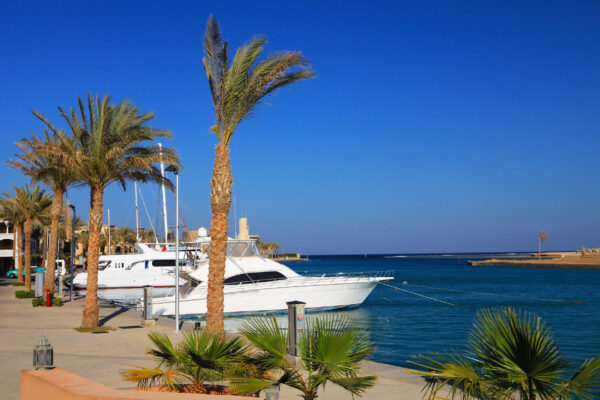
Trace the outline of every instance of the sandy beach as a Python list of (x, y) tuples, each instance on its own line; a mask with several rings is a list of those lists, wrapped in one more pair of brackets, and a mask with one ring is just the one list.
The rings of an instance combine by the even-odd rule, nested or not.
[[(32, 368), (32, 350), (43, 333), (54, 347), (54, 364), (58, 367), (117, 389), (132, 389), (134, 385), (122, 380), (118, 372), (129, 364), (149, 366), (153, 365), (151, 358), (145, 354), (145, 349), (150, 343), (146, 335), (153, 329), (166, 332), (171, 338), (176, 339), (173, 320), (159, 317), (156, 328), (144, 328), (140, 327), (141, 311), (107, 305), (101, 306), (100, 315), (102, 324), (116, 328), (116, 331), (105, 333), (77, 333), (73, 328), (80, 325), (84, 299), (79, 298), (72, 302), (56, 308), (32, 308), (31, 299), (16, 299), (13, 291), (21, 289), (10, 285), (12, 280), (1, 279), (0, 286), (0, 365), (4, 366), (4, 373), (0, 375), (0, 384), (3, 388), (2, 399), (11, 400), (20, 399), (20, 370)], [(381, 363), (364, 362), (364, 373), (380, 377), (375, 385), (362, 398), (395, 399), (422, 399), (423, 379), (409, 373), (403, 368)], [(350, 394), (332, 385), (328, 385), (326, 391), (318, 395), (321, 400), (352, 400)], [(289, 399), (297, 398), (297, 393), (293, 390), (283, 387), (280, 398)], [(184, 324), (184, 329), (191, 327)]]

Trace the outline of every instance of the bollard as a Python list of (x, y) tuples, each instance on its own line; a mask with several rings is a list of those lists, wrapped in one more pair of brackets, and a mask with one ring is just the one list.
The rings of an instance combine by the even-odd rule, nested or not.
[(299, 301), (293, 301), (287, 302), (288, 308), (288, 335), (289, 341), (288, 354), (293, 356), (297, 356), (297, 347), (298, 339), (299, 335), (302, 331), (304, 323), (304, 310), (306, 303)]
[(49, 289), (46, 289), (46, 307), (50, 307), (51, 305), (51, 294)]
[(152, 310), (152, 286), (143, 286), (144, 291), (143, 312), (143, 323), (142, 323), (144, 327), (152, 327), (156, 325), (156, 321), (153, 319)]
[(40, 298), (44, 296), (44, 292), (43, 289), (45, 281), (45, 274), (42, 272), (37, 272), (33, 275), (35, 275), (35, 297), (40, 297)]

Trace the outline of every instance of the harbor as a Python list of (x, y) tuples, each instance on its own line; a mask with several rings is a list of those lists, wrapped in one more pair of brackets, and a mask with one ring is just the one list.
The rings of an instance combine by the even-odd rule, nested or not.
[[(152, 357), (146, 354), (146, 348), (151, 345), (146, 335), (152, 331), (164, 332), (174, 339), (179, 335), (174, 332), (174, 319), (158, 317), (156, 326), (152, 328), (142, 328), (142, 315), (140, 311), (102, 303), (100, 311), (101, 324), (115, 329), (106, 333), (79, 333), (74, 328), (79, 326), (84, 298), (77, 297), (72, 303), (66, 302), (62, 307), (42, 308), (32, 308), (30, 299), (14, 299), (15, 288), (4, 278), (0, 282), (0, 337), (0, 364), (9, 366), (0, 377), (3, 400), (15, 400), (20, 399), (21, 371), (32, 368), (32, 352), (41, 335), (45, 335), (54, 348), (54, 365), (91, 380), (119, 390), (133, 390), (137, 385), (123, 380), (119, 371), (131, 365), (153, 365)], [(363, 364), (364, 372), (380, 377), (369, 394), (381, 399), (396, 399), (417, 400), (421, 398), (422, 378), (407, 372), (405, 368), (369, 361)], [(352, 399), (350, 395), (332, 385), (327, 387), (326, 391), (319, 394), (319, 398), (325, 400)], [(297, 398), (297, 393), (288, 388), (282, 388), (281, 398), (291, 400)], [(184, 322), (183, 329), (193, 329), (193, 322)]]

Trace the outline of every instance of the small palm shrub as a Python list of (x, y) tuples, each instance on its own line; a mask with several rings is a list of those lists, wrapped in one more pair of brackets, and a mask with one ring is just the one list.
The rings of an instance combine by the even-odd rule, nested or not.
[(374, 351), (365, 330), (356, 326), (352, 320), (342, 315), (329, 315), (307, 319), (304, 331), (299, 337), (298, 350), (300, 365), (297, 366), (293, 357), (287, 354), (288, 344), (288, 335), (279, 326), (274, 316), (267, 318), (253, 318), (243, 325), (240, 330), (258, 351), (252, 355), (252, 360), (248, 362), (255, 366), (257, 374), (253, 376), (231, 378), (232, 389), (236, 392), (248, 394), (257, 392), (269, 386), (283, 384), (299, 390), (304, 400), (315, 400), (319, 388), (331, 383), (339, 386), (355, 395), (360, 395), (375, 382), (376, 376), (359, 376), (361, 369), (359, 363)]
[(550, 399), (572, 399), (591, 400), (600, 397), (600, 357), (585, 361), (582, 365), (578, 366), (561, 355), (558, 344), (553, 340), (550, 330), (541, 319), (528, 312), (518, 313), (511, 309), (492, 309), (479, 312), (468, 340), (467, 354), (463, 355), (452, 352), (441, 354), (431, 353), (426, 356), (420, 355), (417, 362), (411, 362), (427, 371), (412, 370), (416, 374), (430, 378), (425, 386), (426, 396), (430, 399), (438, 398), (438, 391), (449, 391), (450, 398), (473, 399), (510, 399), (519, 398), (523, 400)]
[(51, 300), (51, 306), (53, 307), (57, 306), (58, 307), (62, 306), (62, 298), (60, 297), (53, 297)]
[[(183, 332), (183, 337), (180, 343), (175, 345), (165, 333), (152, 332), (148, 336), (156, 348), (148, 348), (147, 353), (153, 356), (157, 365), (153, 368), (137, 366), (133, 369), (121, 370), (124, 380), (136, 382), (140, 388), (158, 385), (163, 385), (174, 391), (186, 390), (194, 392), (205, 393), (217, 390), (215, 382), (223, 380), (232, 376), (240, 376), (248, 353), (248, 348), (238, 337), (230, 338), (220, 334), (213, 334), (202, 331), (189, 330)], [(185, 384), (191, 384), (192, 388), (185, 388)]]
[(41, 298), (33, 298), (32, 301), (32, 306), (35, 307), (43, 306), (44, 304), (44, 300)]
[(21, 282), (17, 281), (19, 282), (14, 282), (13, 281), (12, 286), (25, 286), (25, 282)]
[(19, 291), (15, 291), (15, 297), (18, 298), (34, 298), (35, 296), (35, 291), (33, 290), (17, 290)]

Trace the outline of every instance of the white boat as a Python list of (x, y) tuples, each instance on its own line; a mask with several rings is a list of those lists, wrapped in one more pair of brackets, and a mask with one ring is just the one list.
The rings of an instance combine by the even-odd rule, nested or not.
[[(236, 239), (228, 241), (227, 256), (225, 269), (224, 310), (225, 314), (244, 314), (287, 310), (287, 301), (304, 301), (308, 310), (329, 310), (360, 306), (379, 282), (394, 278), (388, 274), (352, 275), (334, 275), (306, 276), (300, 275), (284, 265), (262, 256), (255, 240), (246, 240)], [(201, 315), (207, 312), (206, 306), (208, 271), (209, 261), (205, 260), (197, 264), (196, 269), (188, 274), (189, 282), (193, 287), (184, 289), (180, 295), (179, 306), (180, 315)], [(170, 296), (153, 296), (153, 313), (157, 315), (175, 315), (175, 298), (174, 294)]]
[[(98, 284), (98, 297), (101, 299), (126, 303), (134, 303), (143, 296), (143, 286), (153, 286), (153, 295), (166, 296), (174, 294), (175, 286), (174, 270), (175, 266), (175, 251), (158, 251), (145, 244), (135, 244), (139, 253), (129, 254), (101, 255), (99, 259)], [(82, 294), (87, 288), (87, 273), (83, 272), (76, 275), (73, 281), (74, 288)], [(180, 265), (187, 265), (187, 261), (180, 250)], [(187, 281), (180, 278), (180, 285), (184, 285)]]

